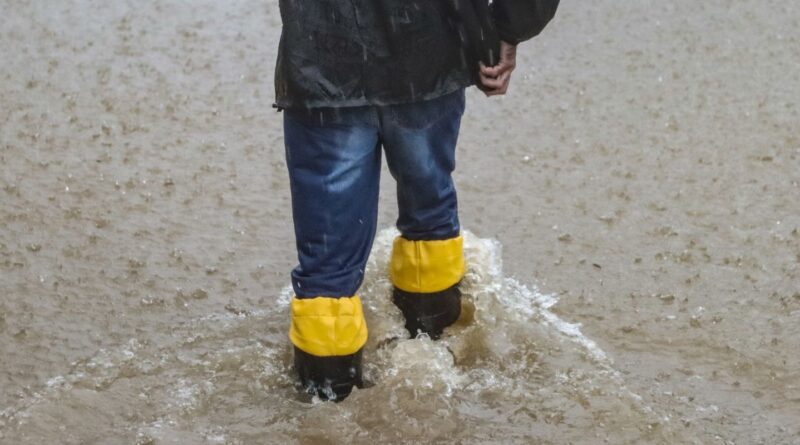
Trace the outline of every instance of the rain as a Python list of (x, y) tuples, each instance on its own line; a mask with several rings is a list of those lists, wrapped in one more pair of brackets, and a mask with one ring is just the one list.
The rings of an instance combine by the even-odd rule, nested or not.
[[(297, 263), (280, 114), (274, 107), (274, 72), (281, 22), (277, 1), (109, 2), (74, 0), (59, 2), (1, 0), (0, 29), (0, 444), (502, 443), (507, 444), (796, 444), (800, 442), (800, 185), (800, 7), (793, 2), (744, 0), (564, 2), (546, 32), (521, 46), (508, 95), (489, 99), (474, 87), (468, 90), (455, 174), (467, 262), (462, 317), (440, 341), (409, 337), (398, 309), (392, 305), (387, 271), (397, 213), (393, 178), (383, 168), (378, 233), (360, 291), (370, 332), (364, 355), (366, 385), (341, 403), (324, 403), (295, 387), (289, 339), (290, 270)], [(328, 42), (371, 61), (371, 47)]]

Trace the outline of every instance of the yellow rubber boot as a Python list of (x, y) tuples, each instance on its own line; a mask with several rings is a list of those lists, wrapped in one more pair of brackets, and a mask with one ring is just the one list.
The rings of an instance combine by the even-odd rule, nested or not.
[(423, 333), (436, 340), (442, 335), (444, 329), (459, 318), (461, 307), (460, 303), (461, 293), (458, 286), (465, 272), (465, 263), (463, 253), (463, 238), (459, 236), (444, 240), (409, 240), (400, 236), (394, 240), (390, 269), (390, 276), (394, 286), (393, 295), (393, 303), (400, 308), (406, 320), (406, 327), (413, 337)]
[(340, 401), (349, 395), (354, 386), (363, 387), (361, 358), (363, 346), (366, 342), (368, 334), (360, 297), (354, 296), (337, 298), (324, 297), (308, 298), (294, 298), (291, 303), (292, 321), (289, 336), (294, 346), (294, 363), (302, 385), (307, 392), (324, 400)]

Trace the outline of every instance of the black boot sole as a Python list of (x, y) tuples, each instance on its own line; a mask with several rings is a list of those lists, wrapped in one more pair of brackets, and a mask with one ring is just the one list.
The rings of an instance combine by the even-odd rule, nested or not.
[(339, 402), (345, 399), (352, 391), (353, 387), (363, 387), (362, 372), (362, 349), (352, 355), (323, 357), (311, 355), (294, 346), (294, 364), (304, 390), (311, 395), (315, 395), (321, 399)]
[(413, 338), (420, 333), (427, 334), (430, 338), (435, 340), (440, 338), (444, 329), (457, 321), (461, 313), (461, 292), (457, 284), (445, 290), (433, 293), (414, 293), (406, 292), (395, 287), (393, 291), (393, 302), (402, 312), (406, 321), (405, 326)]

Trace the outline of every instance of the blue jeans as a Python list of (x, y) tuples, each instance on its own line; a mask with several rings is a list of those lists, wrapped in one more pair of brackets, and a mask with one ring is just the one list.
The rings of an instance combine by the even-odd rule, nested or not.
[(455, 166), (455, 149), (465, 102), (464, 89), (432, 100), (401, 105), (299, 110), (284, 110), (284, 129), (286, 158), (291, 184), (292, 206), (299, 264), (292, 272), (292, 282), (297, 298), (330, 297), (347, 297), (355, 295), (362, 282), (365, 267), (376, 231), (382, 148), (385, 152), (389, 169), (397, 184), (398, 216), (397, 228), (407, 240), (444, 240), (460, 235), (456, 192), (451, 176)]

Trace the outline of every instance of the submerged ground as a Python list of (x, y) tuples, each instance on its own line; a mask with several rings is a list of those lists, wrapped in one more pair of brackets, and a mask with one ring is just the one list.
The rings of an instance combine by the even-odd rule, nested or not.
[[(385, 268), (392, 230), (379, 234), (362, 292), (371, 329), (366, 372), (371, 385), (340, 404), (312, 404), (293, 389), (287, 328), (288, 272), (295, 262), (279, 114), (272, 110), (272, 72), (280, 24), (276, 1), (55, 2), (1, 0), (0, 31), (0, 444), (332, 443), (576, 443), (798, 444), (800, 433), (800, 7), (791, 2), (745, 0), (564, 2), (557, 18), (541, 37), (521, 47), (519, 64), (509, 96), (490, 101), (471, 89), (460, 142), (457, 176), (463, 225), (467, 230), (466, 316), (443, 342), (404, 339), (399, 313), (389, 303)], [(395, 214), (392, 183), (384, 174), (380, 226), (390, 227)]]

